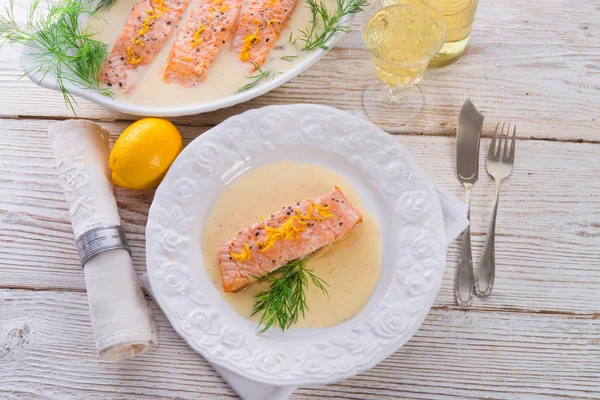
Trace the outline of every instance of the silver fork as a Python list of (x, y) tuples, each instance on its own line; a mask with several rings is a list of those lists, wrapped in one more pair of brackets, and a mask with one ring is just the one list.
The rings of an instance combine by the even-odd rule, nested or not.
[[(512, 138), (509, 138), (511, 126), (510, 122), (506, 130), (504, 129), (506, 124), (503, 122), (499, 137), (498, 134), (499, 122), (497, 125), (492, 138), (488, 153), (487, 166), (487, 171), (495, 180), (495, 197), (492, 215), (485, 243), (482, 252), (478, 269), (478, 278), (475, 284), (475, 291), (478, 297), (485, 298), (490, 295), (494, 283), (495, 271), (495, 232), (496, 220), (501, 182), (511, 174), (513, 168), (515, 152), (516, 138), (516, 126), (513, 125), (513, 129)], [(509, 150), (509, 140), (511, 141)]]

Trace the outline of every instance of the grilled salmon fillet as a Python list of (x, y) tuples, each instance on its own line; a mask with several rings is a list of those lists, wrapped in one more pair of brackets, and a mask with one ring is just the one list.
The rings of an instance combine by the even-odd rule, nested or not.
[(165, 82), (175, 82), (188, 87), (193, 87), (199, 82), (204, 80), (208, 68), (223, 46), (230, 37), (240, 12), (242, 0), (201, 0), (199, 5), (193, 9), (190, 17), (182, 29), (178, 31), (177, 37), (167, 59), (164, 75)]
[(279, 268), (285, 263), (308, 255), (325, 246), (345, 238), (356, 225), (362, 222), (362, 215), (348, 200), (337, 186), (334, 191), (327, 193), (316, 199), (307, 199), (282, 208), (268, 219), (257, 223), (242, 231), (219, 249), (217, 255), (220, 268), (223, 288), (225, 292), (238, 292), (258, 278)]
[(243, 15), (235, 33), (233, 44), (235, 50), (242, 61), (252, 62), (260, 66), (266, 59), (269, 52), (277, 40), (284, 25), (290, 16), (296, 4), (296, 0), (252, 0), (248, 9)]
[(123, 30), (117, 39), (100, 73), (99, 81), (111, 87), (115, 87), (126, 93), (132, 90), (133, 84), (127, 82), (128, 72), (142, 66), (150, 64), (162, 47), (171, 33), (175, 28), (191, 0), (139, 0), (133, 8)]

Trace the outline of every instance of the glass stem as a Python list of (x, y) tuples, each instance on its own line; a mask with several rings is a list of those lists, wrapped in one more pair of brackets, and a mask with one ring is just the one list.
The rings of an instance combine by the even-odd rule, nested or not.
[(396, 86), (392, 87), (388, 86), (388, 96), (389, 100), (393, 103), (398, 103), (402, 97), (402, 92), (403, 88), (399, 86)]

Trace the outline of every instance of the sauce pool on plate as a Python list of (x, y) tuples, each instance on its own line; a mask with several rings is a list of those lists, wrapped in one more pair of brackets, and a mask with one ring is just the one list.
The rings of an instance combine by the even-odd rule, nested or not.
[(225, 293), (222, 288), (220, 270), (217, 259), (217, 250), (240, 231), (258, 221), (261, 215), (266, 216), (286, 205), (310, 197), (317, 197), (339, 186), (350, 201), (363, 215), (363, 221), (343, 240), (316, 252), (307, 260), (307, 266), (329, 284), (327, 296), (311, 283), (306, 291), (308, 312), (293, 327), (305, 328), (328, 327), (336, 325), (354, 317), (368, 301), (379, 280), (381, 260), (381, 242), (379, 226), (375, 218), (366, 211), (358, 195), (350, 183), (337, 173), (316, 164), (284, 161), (273, 163), (254, 169), (237, 178), (220, 196), (203, 228), (202, 239), (203, 261), (208, 277), (231, 307), (243, 317), (258, 321), (259, 315), (251, 317), (256, 295), (269, 287), (268, 283), (255, 283), (238, 293)]

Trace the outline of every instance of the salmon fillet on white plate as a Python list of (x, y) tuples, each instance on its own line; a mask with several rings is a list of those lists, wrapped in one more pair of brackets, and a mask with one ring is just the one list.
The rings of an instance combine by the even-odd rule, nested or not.
[(111, 87), (116, 88), (127, 94), (135, 86), (127, 81), (128, 72), (151, 63), (163, 46), (181, 18), (191, 0), (139, 0), (133, 8), (127, 20), (124, 28), (115, 43), (100, 73), (99, 81)]
[(231, 36), (241, 8), (242, 0), (200, 0), (199, 5), (193, 9), (190, 17), (183, 28), (179, 30), (176, 40), (169, 54), (165, 69), (164, 76), (165, 82), (176, 82), (184, 86), (191, 87), (204, 80), (209, 67), (224, 45)]
[(259, 66), (263, 64), (267, 57), (269, 52), (279, 37), (281, 31), (295, 8), (297, 0), (252, 0), (248, 9), (244, 14), (237, 28), (234, 38), (233, 45), (235, 50), (239, 55), (240, 60), (254, 63)]
[(279, 268), (289, 261), (304, 257), (323, 247), (345, 238), (356, 225), (362, 222), (362, 215), (348, 200), (337, 186), (334, 191), (327, 193), (316, 199), (308, 199), (291, 204), (279, 210), (269, 218), (246, 228), (219, 249), (217, 256), (221, 271), (222, 285), (225, 292), (238, 292), (261, 277)]

